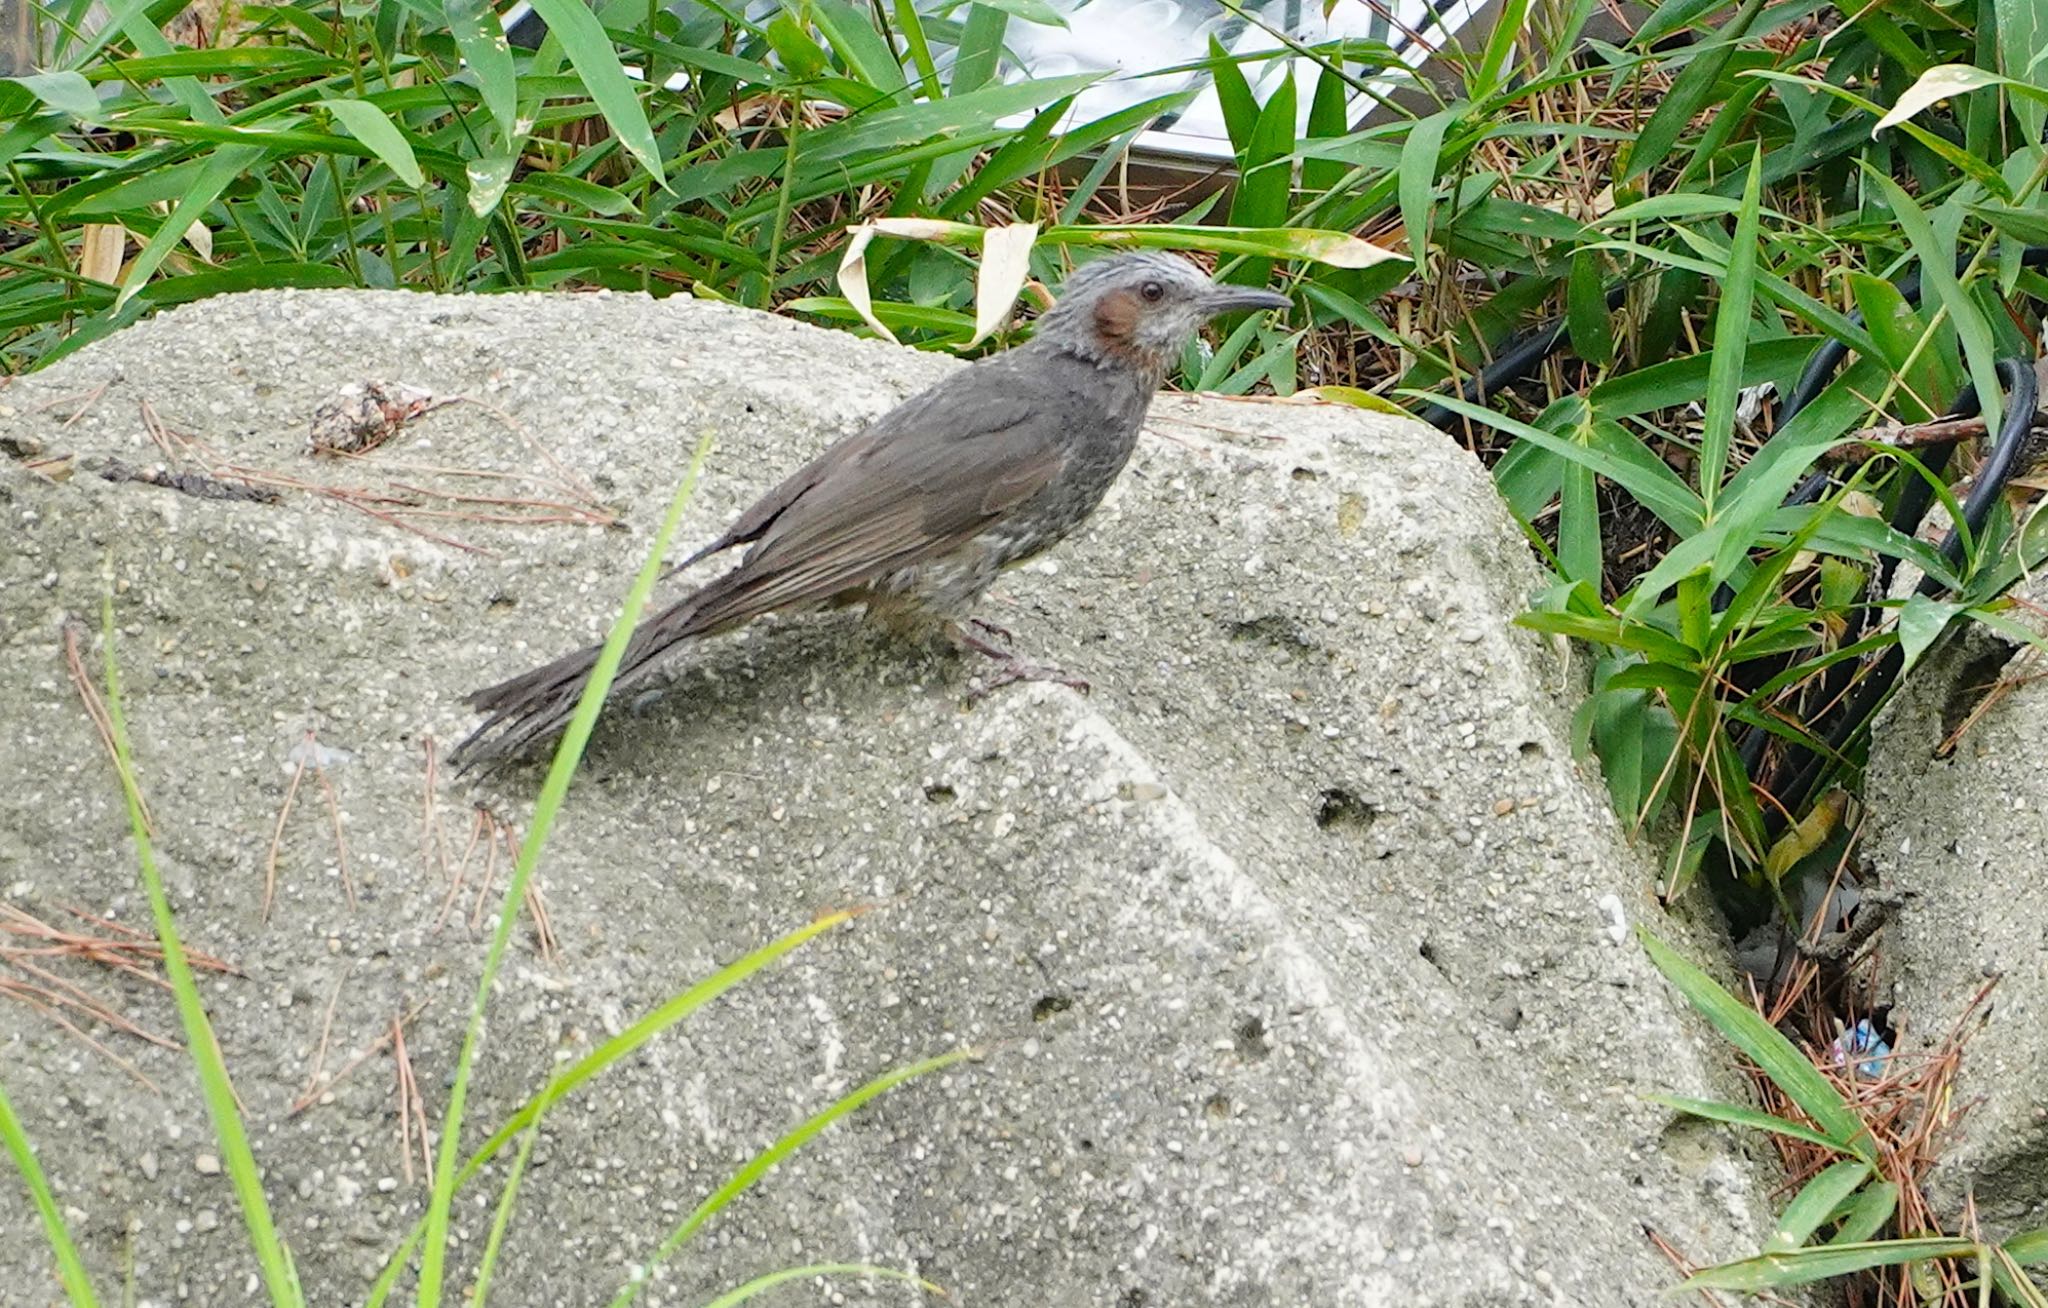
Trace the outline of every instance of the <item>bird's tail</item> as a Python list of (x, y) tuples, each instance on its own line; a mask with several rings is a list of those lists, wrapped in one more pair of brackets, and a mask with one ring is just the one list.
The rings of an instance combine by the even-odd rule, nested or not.
[[(464, 770), (492, 766), (524, 753), (529, 746), (557, 734), (570, 721), (603, 647), (592, 645), (467, 696), (465, 701), (487, 717), (451, 754), (451, 760)], [(683, 641), (733, 627), (728, 581), (723, 577), (641, 623), (631, 635), (608, 695), (644, 679), (661, 658)]]

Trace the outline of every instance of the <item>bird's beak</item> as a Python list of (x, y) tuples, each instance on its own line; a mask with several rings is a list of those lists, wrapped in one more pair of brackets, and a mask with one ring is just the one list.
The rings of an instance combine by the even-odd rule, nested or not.
[(1286, 308), (1292, 303), (1288, 296), (1261, 288), (1219, 285), (1210, 288), (1203, 296), (1201, 306), (1207, 317), (1235, 311)]

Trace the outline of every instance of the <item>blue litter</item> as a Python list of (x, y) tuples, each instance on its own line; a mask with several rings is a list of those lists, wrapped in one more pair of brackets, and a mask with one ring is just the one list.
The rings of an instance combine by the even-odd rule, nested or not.
[(1832, 1050), (1837, 1065), (1845, 1065), (1855, 1058), (1864, 1060), (1855, 1064), (1854, 1071), (1856, 1075), (1875, 1080), (1884, 1077), (1886, 1062), (1894, 1051), (1866, 1018), (1858, 1021), (1854, 1027), (1844, 1031), (1833, 1043)]

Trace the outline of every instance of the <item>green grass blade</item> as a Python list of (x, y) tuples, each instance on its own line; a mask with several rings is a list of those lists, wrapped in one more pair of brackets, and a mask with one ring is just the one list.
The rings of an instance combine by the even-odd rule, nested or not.
[(553, 1077), (545, 1087), (507, 1120), (463, 1167), (456, 1177), (457, 1186), (470, 1178), (517, 1133), (539, 1117), (552, 1104), (710, 1002), (824, 932), (855, 917), (856, 910), (839, 910), (826, 914), (739, 959), (673, 997)]
[(1653, 48), (1670, 35), (1685, 27), (1701, 20), (1724, 4), (1726, 0), (1674, 0), (1674, 2), (1660, 4), (1647, 11), (1632, 44), (1645, 49)]
[(1806, 1284), (1869, 1269), (1941, 1258), (1965, 1258), (1974, 1256), (1980, 1247), (1976, 1242), (1957, 1238), (1934, 1237), (1847, 1245), (1827, 1245), (1797, 1251), (1770, 1253), (1713, 1267), (1689, 1277), (1678, 1290), (1719, 1289), (1754, 1293)]
[[(1595, 411), (1612, 420), (1677, 407), (1704, 398), (1713, 355), (1709, 352), (1672, 359), (1628, 372), (1600, 383), (1587, 393), (1586, 401)], [(1817, 346), (1812, 337), (1787, 337), (1757, 342), (1747, 352), (1738, 388), (1746, 388), (1802, 367)]]
[(1876, 1149), (1866, 1127), (1835, 1088), (1805, 1055), (1746, 1003), (1729, 994), (1709, 976), (1645, 930), (1638, 928), (1637, 935), (1655, 965), (1702, 1015), (1770, 1077), (1773, 1083), (1814, 1121), (1831, 1145), (1873, 1166), (1877, 1162)]
[(1840, 1227), (1828, 1243), (1847, 1245), (1867, 1242), (1881, 1230), (1896, 1210), (1900, 1191), (1896, 1183), (1880, 1182), (1866, 1188), (1844, 1214)]
[(1008, 14), (990, 5), (969, 4), (956, 49), (956, 57), (948, 87), (949, 94), (957, 95), (983, 87), (996, 75), (1009, 19)]
[(487, 1301), (488, 1290), (523, 1175), (537, 1139), (541, 1116), (536, 1114), (525, 1133), (505, 1181), (488, 1236), (485, 1248), (480, 1258), (470, 1299), (472, 1308), (483, 1308)]
[(551, 764), (498, 914), (498, 924), (487, 953), (444, 1116), (423, 1241), (418, 1293), (419, 1308), (432, 1308), (440, 1302), (450, 1213), (460, 1154), (460, 1131), (463, 1109), (493, 981), (504, 954), (529, 882), (633, 631), (660, 574), (670, 542), (693, 495), (713, 437), (707, 432), (702, 438), (585, 687)]
[(1761, 169), (1752, 165), (1741, 201), (1715, 322), (1700, 457), (1700, 492), (1711, 520), (1730, 454), (1754, 301), (1760, 213)]
[(1493, 96), (1506, 82), (1517, 44), (1529, 19), (1530, 0), (1504, 0), (1496, 15), (1473, 82), (1473, 99), (1483, 100)]
[(1960, 339), (1973, 384), (1977, 387), (1987, 431), (1998, 431), (2002, 418), (2003, 394), (1996, 373), (1997, 352), (1991, 325), (1956, 278), (1954, 247), (1940, 240), (1924, 210), (1889, 176), (1870, 172), (1884, 191), (1894, 215), (1920, 261), (1924, 286), (1931, 290), (1948, 315)]
[(834, 1102), (749, 1159), (726, 1183), (708, 1197), (667, 1236), (636, 1278), (629, 1280), (612, 1299), (610, 1308), (624, 1308), (634, 1300), (662, 1262), (666, 1261), (710, 1219), (774, 1167), (836, 1121), (906, 1081), (979, 1055), (979, 1050), (965, 1048), (886, 1072)]
[(1873, 1174), (1872, 1165), (1861, 1161), (1843, 1160), (1830, 1165), (1806, 1183), (1785, 1210), (1765, 1246), (1766, 1252), (1790, 1251), (1804, 1246), (1813, 1235)]
[(590, 7), (578, 0), (532, 0), (534, 8), (546, 23), (550, 35), (559, 40), (590, 97), (627, 150), (648, 170), (658, 184), (665, 181), (659, 148), (636, 92), (636, 83), (626, 75), (609, 35)]
[(416, 188), (424, 185), (425, 180), (411, 146), (394, 122), (376, 105), (364, 100), (330, 99), (318, 102), (353, 136), (367, 147), (407, 185)]
[(1248, 228), (1162, 223), (1065, 225), (1046, 228), (1039, 236), (1040, 245), (1092, 245), (1120, 248), (1184, 249), (1315, 261), (1342, 268), (1361, 268), (1401, 257), (1349, 233), (1308, 228)]
[(77, 119), (97, 119), (101, 112), (101, 102), (91, 83), (78, 72), (59, 70), (48, 72), (15, 76), (0, 79), (24, 87), (46, 106)]
[[(122, 31), (139, 54), (147, 56), (168, 56), (178, 52), (156, 23), (152, 22), (145, 6), (121, 9)], [(218, 123), (225, 120), (225, 115), (198, 80), (189, 76), (166, 78), (164, 85), (196, 121)]]
[(1614, 481), (1657, 516), (1688, 535), (1700, 531), (1705, 509), (1699, 497), (1664, 467), (1661, 474), (1651, 471), (1644, 460), (1621, 458), (1596, 444), (1583, 444), (1458, 398), (1404, 390), (1403, 395), (1436, 403), (1459, 415), (1516, 436), (1571, 461), (1583, 464), (1599, 475)]
[[(552, 1078), (547, 1086), (507, 1119), (463, 1165), (454, 1182), (458, 1190), (482, 1170), (483, 1166), (551, 1106), (581, 1085), (739, 983), (826, 931), (857, 916), (853, 909), (828, 913), (733, 962), (669, 1000)], [(365, 1308), (381, 1308), (425, 1231), (424, 1217), (392, 1255), (366, 1301)]]
[[(1311, 96), (1311, 105), (1306, 126), (1305, 140), (1332, 139), (1347, 135), (1349, 126), (1348, 89), (1337, 66), (1326, 64), (1320, 68)], [(1303, 159), (1301, 171), (1301, 186), (1310, 196), (1337, 189), (1347, 170), (1338, 160), (1311, 157)]]
[(1716, 1099), (1687, 1099), (1681, 1095), (1646, 1095), (1656, 1103), (1663, 1103), (1695, 1118), (1705, 1118), (1710, 1122), (1725, 1122), (1731, 1126), (1747, 1126), (1751, 1128), (1829, 1148), (1835, 1148), (1835, 1143), (1820, 1132), (1753, 1107), (1744, 1107), (1739, 1103), (1721, 1103)]
[(1064, 15), (1045, 0), (983, 0), (990, 7), (1000, 9), (1014, 16), (1036, 24), (1065, 28), (1069, 25)]
[(1613, 316), (1607, 308), (1603, 272), (1600, 261), (1593, 252), (1579, 251), (1572, 259), (1567, 284), (1567, 326), (1573, 351), (1583, 360), (1602, 369), (1610, 368), (1614, 359)]
[(69, 1300), (75, 1308), (96, 1308), (97, 1301), (76, 1248), (25, 1131), (13, 1110), (4, 1090), (0, 1087), (0, 1142), (4, 1142), (39, 1214)]
[(1242, 69), (1213, 34), (1209, 38), (1210, 69), (1213, 85), (1233, 152), (1242, 155), (1248, 148), (1261, 111)]
[(918, 75), (918, 86), (926, 99), (943, 98), (944, 90), (922, 21), (912, 0), (894, 0), (893, 6), (898, 25), (903, 35), (912, 64)]
[(1466, 114), (1467, 106), (1461, 102), (1413, 123), (1401, 148), (1398, 188), (1399, 204), (1411, 259), (1419, 271), (1427, 271), (1429, 222), (1444, 138), (1451, 126)]
[[(800, 156), (807, 170), (818, 171), (821, 165), (837, 165), (856, 155), (897, 150), (926, 141), (992, 128), (996, 122), (1012, 114), (1034, 111), (1047, 102), (1075, 94), (1101, 79), (1102, 73), (1085, 73), (1060, 77), (995, 84), (933, 102), (918, 102), (865, 112), (802, 134)], [(823, 171), (838, 172), (836, 166)]]
[(1629, 150), (1622, 182), (1633, 182), (1662, 162), (1697, 116), (1708, 105), (1736, 49), (1763, 6), (1763, 0), (1745, 0), (1735, 16), (1711, 40), (1694, 49), (1688, 63), (1677, 76)]
[(517, 75), (503, 27), (493, 8), (482, 0), (444, 0), (444, 19), (462, 57), (476, 79), (483, 101), (503, 140), (515, 140), (517, 112)]
[[(56, 53), (65, 66), (74, 70), (83, 70), (96, 54), (143, 14), (149, 6), (151, 0), (124, 0), (103, 18), (96, 20), (97, 28), (77, 51), (70, 51), (61, 45)], [(68, 35), (63, 44), (68, 45)]]
[(1980, 1261), (1980, 1268), (1987, 1264), (1991, 1280), (2017, 1308), (2048, 1308), (2048, 1296), (2023, 1270), (2007, 1249), (2001, 1246), (1990, 1246)]
[(733, 1308), (776, 1286), (795, 1280), (832, 1276), (854, 1276), (877, 1277), (914, 1285), (927, 1294), (946, 1298), (946, 1291), (935, 1283), (899, 1270), (873, 1264), (853, 1263), (828, 1263), (783, 1269), (757, 1277), (705, 1304), (703, 1308)]
[(153, 915), (164, 968), (175, 999), (217, 1141), (272, 1303), (280, 1308), (304, 1304), (292, 1262), (275, 1226), (226, 1068), (180, 940), (155, 858), (132, 758), (115, 649), (113, 593), (110, 556), (102, 599), (102, 634), (107, 707), (113, 751), (141, 873)]
[(866, 12), (835, 0), (811, 0), (809, 10), (812, 19), (850, 72), (867, 86), (890, 96), (906, 88), (906, 78), (895, 53)]
[(215, 151), (195, 180), (191, 189), (181, 200), (135, 258), (117, 296), (114, 307), (116, 312), (139, 291), (188, 230), (234, 181), (265, 155), (266, 150), (252, 145), (229, 145)]
[(1234, 226), (1261, 228), (1282, 226), (1286, 222), (1292, 179), (1291, 159), (1296, 136), (1297, 92), (1291, 72), (1282, 79), (1260, 111), (1247, 144), (1240, 157), (1240, 177), (1231, 203), (1230, 222)]

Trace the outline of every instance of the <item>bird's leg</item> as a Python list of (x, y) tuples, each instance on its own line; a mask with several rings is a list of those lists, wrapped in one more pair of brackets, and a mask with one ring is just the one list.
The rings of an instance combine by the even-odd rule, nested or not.
[(974, 633), (970, 628), (979, 627), (990, 632), (1002, 630), (976, 620), (966, 623), (950, 622), (945, 625), (945, 634), (956, 647), (983, 655), (995, 664), (994, 669), (971, 690), (968, 697), (970, 702), (978, 701), (1002, 686), (1018, 682), (1037, 681), (1053, 682), (1085, 694), (1090, 690), (1089, 682), (1052, 665), (1029, 662), (1018, 657), (1012, 650)]

